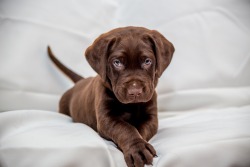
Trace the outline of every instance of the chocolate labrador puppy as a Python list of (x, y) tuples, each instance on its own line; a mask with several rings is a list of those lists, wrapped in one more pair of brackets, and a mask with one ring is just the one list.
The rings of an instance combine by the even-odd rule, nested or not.
[(70, 78), (76, 83), (72, 88), (65, 92), (60, 101), (59, 108), (59, 112), (71, 116), (75, 122), (80, 122), (86, 124), (94, 129), (103, 137), (114, 142), (121, 149), (124, 154), (125, 160), (129, 167), (141, 167), (147, 164), (152, 164), (153, 158), (156, 154), (155, 149), (147, 141), (155, 135), (158, 127), (157, 112), (157, 96), (155, 90), (159, 77), (168, 66), (172, 58), (174, 50), (173, 46), (165, 37), (155, 30), (150, 30), (140, 27), (125, 27), (115, 29), (102, 35), (96, 39), (92, 45), (88, 47), (85, 53), (87, 60), (91, 66), (98, 74), (96, 77), (84, 78), (75, 73), (66, 67), (55, 58), (55, 57), (48, 46), (48, 53), (52, 61)]

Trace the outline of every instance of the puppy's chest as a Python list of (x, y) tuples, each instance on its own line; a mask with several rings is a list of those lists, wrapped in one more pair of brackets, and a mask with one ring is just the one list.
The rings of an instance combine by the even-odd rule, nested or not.
[(145, 113), (145, 108), (143, 106), (135, 105), (130, 105), (126, 106), (127, 105), (119, 107), (119, 115), (120, 119), (121, 119), (134, 125), (138, 124), (143, 120)]

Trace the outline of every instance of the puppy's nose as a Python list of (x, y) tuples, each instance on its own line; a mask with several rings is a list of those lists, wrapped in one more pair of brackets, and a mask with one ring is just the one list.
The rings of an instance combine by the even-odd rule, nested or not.
[(132, 88), (128, 90), (128, 94), (131, 96), (140, 96), (142, 92), (142, 88)]

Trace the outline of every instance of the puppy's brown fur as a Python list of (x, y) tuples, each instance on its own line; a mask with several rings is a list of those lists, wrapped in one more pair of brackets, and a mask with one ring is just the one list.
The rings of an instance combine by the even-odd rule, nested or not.
[(60, 101), (59, 111), (72, 117), (75, 122), (81, 122), (88, 125), (98, 132), (103, 137), (116, 143), (119, 148), (123, 151), (126, 163), (130, 167), (141, 167), (145, 164), (151, 164), (156, 153), (153, 147), (147, 142), (152, 136), (156, 134), (158, 126), (157, 113), (157, 97), (155, 89), (159, 78), (171, 61), (174, 50), (173, 45), (157, 31), (147, 29), (140, 27), (126, 27), (115, 29), (100, 36), (94, 42), (85, 52), (86, 58), (90, 65), (99, 75), (92, 78), (83, 78), (73, 72), (58, 61), (54, 56), (48, 47), (49, 56), (56, 65), (75, 82), (75, 86), (65, 92)]

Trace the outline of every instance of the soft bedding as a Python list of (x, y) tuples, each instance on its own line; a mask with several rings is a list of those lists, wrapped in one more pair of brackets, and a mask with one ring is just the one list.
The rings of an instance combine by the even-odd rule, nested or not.
[[(34, 110), (21, 110), (2, 113), (0, 116), (1, 144), (0, 155), (2, 166), (16, 166), (25, 167), (29, 166), (44, 167), (52, 167), (56, 166), (65, 167), (72, 166), (77, 167), (84, 166), (107, 167), (126, 167), (125, 162), (122, 154), (115, 146), (112, 142), (104, 140), (94, 131), (86, 125), (78, 123), (73, 123), (70, 117), (50, 111)], [(153, 165), (159, 167), (197, 167), (195, 166), (212, 167), (216, 166), (223, 167), (248, 167), (250, 164), (250, 133), (249, 129), (250, 125), (250, 106), (239, 108), (233, 108), (224, 110), (197, 111), (170, 118), (160, 119), (158, 134), (149, 141), (154, 146), (158, 153), (158, 157), (154, 159)]]
[(125, 167), (123, 155), (111, 141), (106, 141), (90, 128), (83, 124), (73, 123), (70, 117), (57, 113), (59, 99), (63, 92), (72, 86), (71, 82), (52, 65), (47, 56), (46, 47), (50, 45), (59, 59), (73, 70), (86, 77), (96, 75), (83, 57), (84, 51), (100, 34), (117, 27), (133, 25), (142, 26), (159, 31), (174, 44), (176, 50), (171, 64), (165, 73), (161, 77), (157, 88), (159, 117), (159, 132), (150, 141), (158, 153), (158, 157), (154, 158), (153, 167), (250, 167), (250, 30), (250, 4), (248, 0), (177, 0), (173, 1), (167, 0), (152, 1), (148, 0), (71, 0), (44, 0), (40, 1), (26, 0), (0, 0), (0, 167), (93, 167)]

